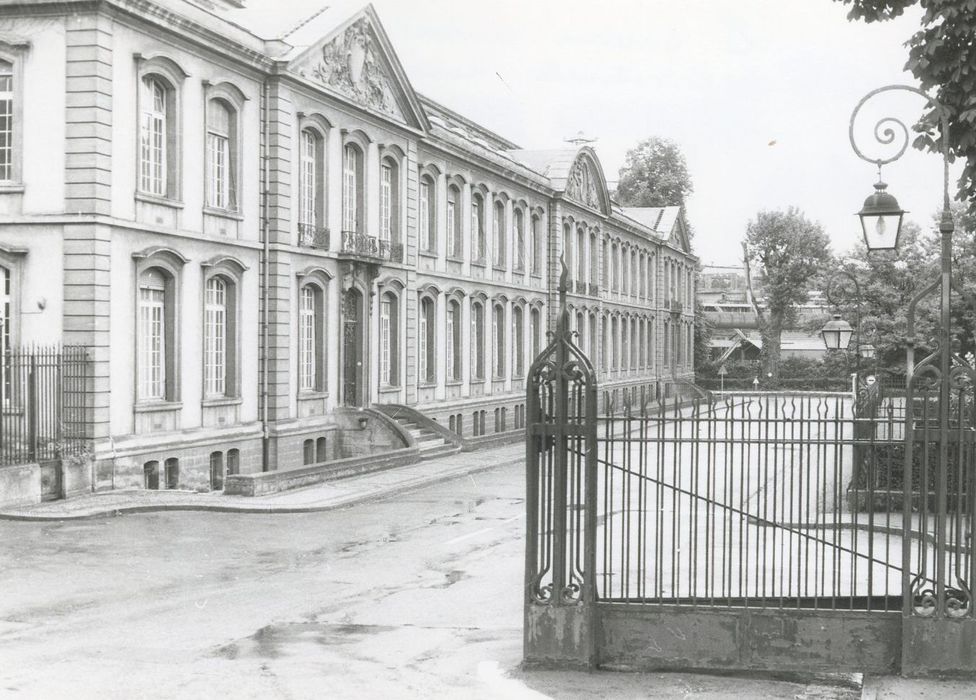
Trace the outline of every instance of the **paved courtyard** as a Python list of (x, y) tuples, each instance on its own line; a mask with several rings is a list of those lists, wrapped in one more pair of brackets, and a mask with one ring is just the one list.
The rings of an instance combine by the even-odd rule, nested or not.
[(521, 654), (524, 479), (521, 464), (511, 464), (380, 501), (322, 513), (268, 515), (191, 512), (144, 513), (89, 520), (57, 522), (0, 522), (0, 696), (28, 698), (154, 698), (234, 696), (272, 698), (339, 697), (857, 697), (856, 691), (832, 686), (683, 674), (563, 673), (520, 671)]

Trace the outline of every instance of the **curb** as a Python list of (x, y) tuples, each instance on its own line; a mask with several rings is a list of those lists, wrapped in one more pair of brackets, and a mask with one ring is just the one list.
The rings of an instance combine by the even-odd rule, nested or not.
[(127, 514), (169, 511), (203, 511), (257, 515), (289, 514), (323, 512), (358, 505), (463, 477), (519, 463), (521, 459), (514, 459), (447, 472), (432, 474), (428, 477), (420, 477), (365, 492), (356, 493), (327, 504), (306, 506), (276, 506), (269, 504), (261, 506), (243, 506), (195, 504), (157, 504), (107, 507), (77, 514), (37, 515), (0, 512), (0, 521), (20, 521), (51, 522), (115, 517)]

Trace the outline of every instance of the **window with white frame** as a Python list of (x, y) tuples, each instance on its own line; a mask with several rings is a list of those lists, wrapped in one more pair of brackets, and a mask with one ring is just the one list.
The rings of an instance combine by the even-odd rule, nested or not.
[(471, 202), (471, 235), (472, 239), (471, 252), (472, 261), (479, 262), (483, 262), (485, 258), (484, 200), (481, 194), (473, 192)]
[(513, 212), (513, 238), (515, 250), (514, 253), (514, 269), (517, 271), (524, 271), (525, 267), (525, 216), (521, 207), (516, 207)]
[(12, 322), (11, 310), (12, 302), (12, 271), (8, 268), (0, 265), (0, 407), (7, 402), (11, 396), (10, 375), (7, 363), (4, 359), (11, 350)]
[(541, 314), (538, 309), (534, 308), (530, 311), (530, 356), (529, 360), (531, 364), (541, 351), (542, 341), (541, 318)]
[(435, 308), (434, 301), (429, 297), (425, 296), (421, 298), (420, 305), (418, 336), (418, 382), (422, 384), (433, 384), (436, 380), (435, 347)]
[(493, 308), (493, 315), (492, 319), (494, 359), (493, 372), (494, 378), (499, 379), (504, 378), (506, 366), (506, 353), (507, 349), (506, 338), (505, 308), (502, 303), (496, 303)]
[(424, 251), (432, 253), (436, 252), (436, 217), (434, 183), (430, 177), (425, 175), (420, 179), (418, 198), (419, 236), (420, 234), (421, 247)]
[(447, 255), (456, 259), (462, 258), (463, 254), (461, 222), (461, 194), (459, 188), (452, 184), (447, 191), (447, 218), (446, 222), (447, 230)]
[(166, 196), (168, 192), (167, 176), (168, 172), (168, 113), (167, 85), (157, 76), (149, 75), (142, 78), (141, 87), (142, 120), (140, 134), (140, 189), (144, 192), (159, 196)]
[(380, 239), (390, 243), (393, 239), (394, 209), (395, 173), (393, 164), (385, 159), (381, 166), (380, 191)]
[(598, 346), (597, 337), (597, 319), (596, 314), (591, 312), (588, 318), (589, 323), (588, 334), (588, 346), (589, 358), (594, 367), (597, 365)]
[(513, 340), (514, 362), (514, 375), (520, 377), (524, 375), (525, 371), (525, 343), (524, 312), (522, 306), (515, 306), (513, 309)]
[(305, 128), (301, 130), (299, 152), (299, 224), (306, 234), (319, 227), (324, 227), (324, 193), (325, 189), (324, 140), (321, 134), (314, 128)]
[(364, 205), (363, 196), (363, 153), (357, 145), (349, 143), (344, 146), (343, 154), (342, 204), (343, 208), (342, 227), (344, 232), (362, 233)]
[(227, 285), (221, 277), (215, 276), (207, 280), (205, 288), (205, 326), (204, 333), (205, 343), (204, 352), (205, 374), (205, 397), (225, 396), (227, 385), (227, 340), (228, 322)]
[(140, 400), (167, 400), (167, 363), (169, 356), (167, 345), (170, 315), (167, 308), (167, 280), (164, 272), (156, 268), (151, 268), (141, 275), (138, 293), (138, 396)]
[(495, 267), (504, 268), (506, 263), (506, 251), (507, 243), (506, 238), (505, 215), (505, 207), (502, 201), (496, 200), (493, 209), (493, 227), (492, 231), (493, 235), (494, 257), (493, 261)]
[(485, 317), (484, 306), (481, 302), (475, 301), (471, 303), (471, 325), (472, 373), (472, 378), (483, 380), (485, 376)]
[(543, 247), (541, 225), (540, 217), (534, 214), (531, 218), (531, 223), (532, 231), (530, 271), (532, 275), (540, 275), (542, 263)]
[(299, 390), (305, 392), (325, 391), (324, 312), (324, 290), (316, 284), (310, 283), (301, 286), (299, 294), (298, 333)]
[(446, 345), (447, 355), (446, 360), (448, 380), (457, 381), (461, 380), (461, 304), (456, 300), (452, 300), (448, 303), (446, 323)]
[(15, 130), (18, 126), (15, 122), (15, 107), (14, 66), (11, 62), (0, 59), (0, 181), (8, 182), (15, 180)]
[(587, 266), (585, 254), (585, 244), (586, 238), (583, 226), (577, 228), (576, 237), (576, 280), (579, 282), (585, 282), (586, 278), (586, 272)]
[(393, 293), (388, 291), (382, 295), (380, 307), (380, 362), (381, 382), (387, 386), (399, 386), (399, 298)]
[(222, 99), (210, 99), (207, 111), (207, 157), (208, 205), (214, 208), (228, 210), (235, 210), (237, 206), (236, 159), (237, 155), (236, 132), (236, 112), (230, 104)]

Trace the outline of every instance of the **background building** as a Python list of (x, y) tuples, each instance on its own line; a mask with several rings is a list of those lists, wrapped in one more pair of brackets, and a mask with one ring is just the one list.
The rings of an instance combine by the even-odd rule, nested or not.
[(372, 6), (256, 26), (243, 3), (232, 0), (0, 2), (5, 21), (0, 36), (0, 269), (3, 275), (3, 348), (56, 343), (85, 346), (92, 362), (85, 389), (95, 461), (93, 487), (220, 488), (225, 474), (287, 468), (404, 446), (394, 420), (413, 430), (436, 419), (434, 446), (472, 444), (524, 428), (525, 373), (547, 337), (562, 257), (568, 266), (576, 326), (607, 390), (672, 397), (691, 376), (696, 263), (676, 209), (622, 209), (612, 203), (597, 154), (585, 145), (544, 152), (525, 150), (414, 91)]

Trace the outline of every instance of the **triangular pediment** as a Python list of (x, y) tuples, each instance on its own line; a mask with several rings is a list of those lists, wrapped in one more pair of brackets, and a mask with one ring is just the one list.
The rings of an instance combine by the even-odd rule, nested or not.
[(565, 193), (568, 198), (582, 205), (606, 214), (610, 213), (610, 202), (604, 174), (592, 149), (584, 148), (575, 160), (569, 172), (565, 188)]
[(691, 252), (690, 243), (684, 221), (684, 215), (682, 210), (675, 219), (669, 238), (669, 244), (676, 249), (687, 253)]
[(368, 5), (320, 40), (304, 50), (289, 63), (288, 70), (306, 78), (366, 109), (403, 124), (426, 130), (428, 121), (374, 10)]

